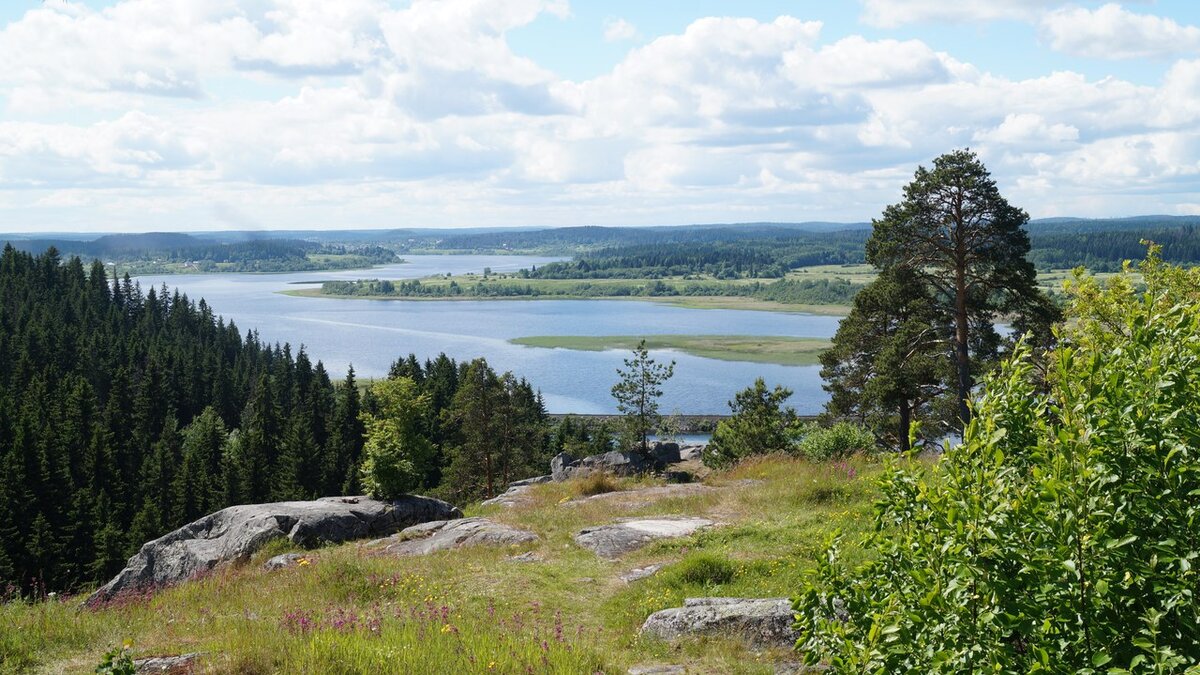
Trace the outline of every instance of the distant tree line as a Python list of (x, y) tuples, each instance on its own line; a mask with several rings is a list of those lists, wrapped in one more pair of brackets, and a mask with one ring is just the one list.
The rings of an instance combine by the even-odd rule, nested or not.
[(1139, 260), (1144, 256), (1146, 247), (1142, 242), (1147, 239), (1162, 247), (1164, 261), (1183, 263), (1200, 262), (1200, 227), (1190, 224), (1185, 225), (1140, 227), (1136, 229), (1113, 231), (1076, 231), (1036, 233), (1031, 236), (1032, 250), (1027, 258), (1039, 268), (1070, 269), (1081, 265), (1094, 272), (1106, 272), (1119, 271), (1124, 260)]
[(784, 279), (743, 283), (716, 282), (709, 280), (680, 281), (672, 280), (631, 281), (627, 283), (594, 283), (587, 281), (550, 285), (516, 279), (482, 280), (472, 283), (444, 282), (437, 280), (385, 280), (370, 279), (354, 281), (333, 280), (322, 283), (322, 293), (328, 295), (372, 297), (452, 298), (587, 297), (619, 298), (624, 297), (692, 297), (729, 296), (748, 297), (791, 304), (849, 304), (861, 286), (844, 279)]
[(721, 241), (675, 241), (619, 246), (582, 254), (568, 262), (555, 262), (520, 272), (523, 277), (548, 279), (643, 278), (677, 277), (691, 275), (707, 275), (722, 279), (783, 277), (790, 269), (815, 265), (863, 263), (863, 247), (867, 232), (862, 229), (825, 233), (795, 232), (790, 233), (760, 232), (755, 236), (733, 236)]
[[(55, 239), (14, 240), (9, 243), (18, 250), (37, 253), (53, 247), (63, 255), (77, 255), (84, 259), (95, 258), (117, 263), (136, 273), (154, 272), (164, 265), (189, 264), (199, 271), (263, 272), (299, 271), (338, 268), (352, 268), (397, 262), (394, 250), (373, 244), (356, 244), (352, 245), (310, 242), (296, 239), (266, 238), (235, 242), (219, 242), (181, 233), (148, 233), (127, 235), (109, 235), (89, 241)], [(173, 268), (163, 267), (162, 272)]]

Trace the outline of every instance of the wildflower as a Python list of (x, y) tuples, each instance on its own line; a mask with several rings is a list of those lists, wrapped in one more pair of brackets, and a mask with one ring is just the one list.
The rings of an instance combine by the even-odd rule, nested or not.
[(444, 624), (441, 630), (442, 633), (448, 633), (452, 630), (452, 626), (448, 623)]
[(310, 562), (308, 558), (300, 558), (298, 561), (298, 565), (301, 566), (307, 566), (311, 563)]
[(128, 650), (132, 649), (133, 645), (133, 640), (130, 638), (125, 638), (122, 643), (123, 649)]

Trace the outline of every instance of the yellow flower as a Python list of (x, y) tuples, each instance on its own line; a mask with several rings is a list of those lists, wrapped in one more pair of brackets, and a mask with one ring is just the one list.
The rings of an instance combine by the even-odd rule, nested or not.
[(441, 630), (442, 633), (446, 633), (450, 632), (452, 628), (450, 624), (444, 624)]
[(298, 565), (301, 566), (306, 566), (310, 564), (310, 563), (309, 559), (305, 558), (300, 558), (298, 561)]
[(127, 650), (132, 649), (133, 645), (133, 640), (130, 638), (125, 638), (123, 641), (123, 648)]

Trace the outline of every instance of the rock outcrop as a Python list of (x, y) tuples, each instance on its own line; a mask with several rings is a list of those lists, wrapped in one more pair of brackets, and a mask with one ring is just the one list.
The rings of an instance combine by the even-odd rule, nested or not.
[(310, 557), (300, 553), (292, 553), (281, 554), (273, 557), (262, 563), (265, 570), (272, 571), (299, 566), (303, 560), (306, 565), (311, 561)]
[(201, 656), (198, 652), (174, 656), (161, 656), (137, 659), (133, 662), (135, 671), (138, 675), (154, 673), (160, 675), (181, 675), (193, 673), (197, 668)]
[(663, 610), (648, 616), (640, 631), (643, 635), (665, 640), (674, 640), (682, 637), (703, 635), (724, 636), (739, 636), (755, 647), (772, 647), (791, 648), (799, 637), (793, 628), (794, 619), (791, 602), (788, 598), (714, 598), (687, 598), (682, 607)]
[(474, 546), (484, 546), (505, 547), (535, 541), (539, 538), (535, 533), (492, 521), (484, 518), (473, 517), (429, 522), (410, 527), (389, 538), (371, 542), (372, 545), (383, 545), (385, 552), (397, 555), (424, 555), (437, 551)]
[(119, 574), (87, 598), (89, 604), (110, 599), (124, 592), (171, 585), (207, 572), (220, 565), (245, 560), (270, 540), (285, 537), (298, 545), (307, 547), (389, 534), (418, 523), (460, 517), (460, 509), (440, 500), (419, 496), (405, 496), (397, 500), (384, 502), (364, 497), (331, 497), (320, 500), (232, 506), (204, 517), (143, 545)]
[(625, 573), (621, 574), (618, 578), (625, 583), (632, 583), (652, 576), (662, 569), (666, 563), (656, 563), (645, 567), (635, 568)]
[(532, 486), (552, 481), (552, 475), (545, 475), (509, 483), (506, 492), (489, 499), (483, 501), (481, 505), (498, 505), (506, 507), (512, 507), (529, 502), (528, 493)]
[(657, 540), (687, 536), (701, 529), (714, 525), (714, 521), (705, 518), (693, 517), (661, 517), (659, 518), (633, 519), (582, 530), (573, 537), (576, 543), (604, 558), (614, 558), (647, 545)]
[(634, 476), (661, 470), (672, 464), (680, 462), (680, 449), (677, 443), (668, 443), (656, 442), (646, 452), (636, 451), (615, 451), (579, 458), (564, 452), (557, 455), (551, 459), (551, 476), (554, 481), (563, 481), (597, 472), (604, 472), (619, 476)]

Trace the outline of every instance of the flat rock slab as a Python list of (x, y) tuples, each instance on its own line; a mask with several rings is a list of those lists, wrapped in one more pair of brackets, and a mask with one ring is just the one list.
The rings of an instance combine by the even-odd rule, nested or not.
[(609, 502), (625, 506), (634, 506), (652, 503), (665, 499), (707, 494), (718, 491), (718, 488), (696, 483), (680, 483), (604, 493), (570, 500), (563, 502), (560, 506), (575, 506), (600, 502)]
[(270, 540), (283, 537), (305, 547), (389, 534), (418, 523), (462, 516), (460, 509), (440, 500), (419, 496), (405, 496), (394, 501), (380, 501), (364, 497), (330, 497), (317, 500), (233, 506), (206, 516), (143, 545), (120, 573), (88, 598), (87, 604), (107, 601), (123, 593), (171, 585), (206, 573), (219, 565), (246, 560)]
[(633, 569), (623, 574), (619, 575), (619, 579), (626, 583), (632, 583), (639, 580), (647, 578), (655, 574), (664, 567), (666, 563), (658, 563), (647, 566)]
[(487, 506), (496, 505), (510, 508), (531, 503), (532, 500), (529, 494), (531, 487), (530, 485), (519, 485), (510, 487), (503, 493), (497, 496), (483, 501), (480, 505)]
[(552, 475), (544, 475), (521, 480), (509, 483), (506, 492), (492, 498), (483, 501), (481, 505), (497, 505), (507, 507), (512, 507), (526, 504), (531, 502), (529, 494), (530, 488), (535, 485), (551, 482)]
[(685, 600), (683, 607), (659, 611), (647, 618), (640, 631), (642, 635), (670, 641), (689, 636), (739, 636), (754, 647), (792, 648), (799, 636), (793, 629), (794, 617), (791, 602), (788, 598), (690, 598)]
[(626, 520), (611, 524), (582, 530), (573, 537), (576, 543), (604, 558), (614, 558), (647, 545), (657, 540), (683, 537), (715, 524), (712, 520), (696, 517), (663, 517), (655, 518)]
[(513, 527), (484, 518), (473, 517), (429, 522), (410, 527), (387, 539), (376, 541), (371, 544), (382, 544), (386, 553), (398, 555), (424, 555), (439, 551), (474, 546), (504, 547), (536, 541), (538, 537), (535, 533)]
[(682, 675), (687, 672), (686, 667), (679, 665), (637, 665), (628, 669), (627, 674), (630, 675)]
[(139, 674), (182, 675), (194, 672), (198, 668), (200, 656), (199, 652), (173, 656), (162, 656), (139, 659), (134, 660), (135, 672)]

